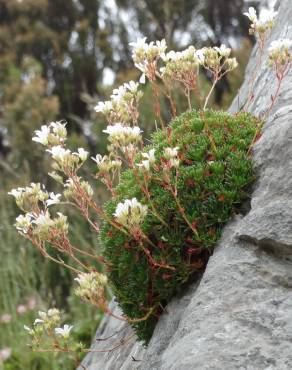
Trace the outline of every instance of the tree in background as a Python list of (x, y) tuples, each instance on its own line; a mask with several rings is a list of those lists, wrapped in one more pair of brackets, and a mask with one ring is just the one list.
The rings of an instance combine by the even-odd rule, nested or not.
[(245, 17), (240, 16), (245, 5), (243, 0), (206, 0), (159, 0), (120, 0), (105, 2), (98, 0), (0, 0), (0, 43), (1, 47), (0, 68), (6, 74), (7, 65), (13, 64), (19, 68), (25, 55), (32, 57), (42, 66), (42, 77), (49, 82), (49, 94), (57, 95), (60, 102), (60, 116), (65, 119), (76, 117), (74, 129), (79, 133), (83, 130), (77, 123), (88, 116), (86, 104), (80, 96), (84, 93), (91, 95), (101, 93), (99, 86), (103, 81), (105, 65), (116, 73), (132, 67), (128, 42), (133, 40), (133, 31), (150, 39), (158, 39), (165, 38), (171, 47), (183, 46), (188, 43), (194, 43), (199, 46), (207, 42), (213, 44), (248, 35), (248, 25)]
[(18, 68), (14, 65), (10, 65), (2, 79), (0, 84), (1, 88), (1, 106), (2, 110), (0, 120), (1, 125), (5, 130), (10, 149), (7, 149), (7, 160), (11, 163), (10, 170), (15, 170), (15, 176), (18, 169), (22, 166), (22, 172), (25, 169), (33, 168), (35, 178), (42, 173), (44, 164), (39, 152), (31, 150), (30, 141), (31, 132), (39, 128), (40, 122), (45, 122), (54, 120), (59, 112), (59, 102), (57, 97), (53, 95), (48, 96), (46, 92), (47, 88), (47, 81), (41, 75), (41, 66), (31, 58), (27, 57), (22, 60), (21, 68)]
[[(159, 1), (153, 0), (143, 0), (139, 1), (131, 0), (116, 0), (117, 6), (122, 9), (126, 10), (131, 18), (132, 23), (137, 25), (139, 32), (151, 39), (160, 39), (165, 38), (167, 43), (170, 47), (177, 46), (183, 47), (193, 43), (199, 47), (205, 44), (220, 44), (229, 40), (229, 38), (236, 39), (236, 38), (249, 37), (248, 32), (248, 20), (241, 14), (247, 6), (245, 0), (170, 0), (163, 0)], [(250, 6), (258, 7), (258, 2), (256, 1), (249, 2)]]
[(39, 62), (42, 67), (42, 75), (49, 83), (49, 93), (58, 95), (60, 103), (60, 115), (66, 119), (72, 116), (76, 115), (82, 118), (86, 116), (86, 104), (79, 98), (82, 91), (91, 94), (96, 93), (97, 85), (101, 78), (104, 64), (111, 66), (112, 54), (110, 44), (108, 40), (109, 30), (107, 23), (100, 27), (100, 20), (98, 15), (100, 10), (100, 0), (81, 0), (77, 1), (69, 0), (9, 0), (0, 0), (0, 32), (1, 54), (1, 66), (3, 72), (12, 63), (19, 67), (25, 56), (30, 56)]

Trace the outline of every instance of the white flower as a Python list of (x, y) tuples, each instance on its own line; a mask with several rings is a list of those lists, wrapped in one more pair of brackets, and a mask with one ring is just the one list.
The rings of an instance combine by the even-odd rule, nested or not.
[(127, 101), (132, 101), (135, 97), (139, 98), (141, 96), (141, 92), (139, 92), (138, 88), (140, 83), (132, 81), (127, 82), (115, 89), (113, 91), (111, 98), (113, 101), (113, 105), (115, 104), (114, 103), (122, 105), (127, 105)]
[(229, 57), (230, 53), (231, 53), (231, 49), (226, 47), (223, 43), (220, 47), (216, 47), (214, 48), (221, 56), (226, 58)]
[(51, 226), (53, 225), (53, 221), (50, 217), (49, 213), (47, 212), (45, 213), (43, 212), (41, 213), (31, 222), (39, 226)]
[(123, 98), (123, 97), (127, 91), (127, 90), (124, 85), (122, 85), (117, 88), (113, 89), (113, 91), (111, 97), (113, 100), (117, 100), (117, 101)]
[(26, 325), (24, 325), (24, 329), (31, 335), (35, 334), (34, 333), (34, 330), (29, 327)]
[(288, 39), (279, 39), (281, 40), (276, 40), (272, 42), (268, 50), (269, 52), (269, 63), (271, 66), (275, 66), (275, 64), (278, 68), (281, 64), (283, 66), (292, 61), (291, 46), (292, 48), (292, 40)]
[(96, 154), (96, 157), (91, 157), (92, 160), (99, 166), (106, 160), (107, 156), (103, 156), (99, 154)]
[(280, 40), (276, 40), (271, 42), (271, 44), (269, 48), (269, 53), (273, 53), (278, 52), (283, 50), (285, 51), (289, 51), (291, 48), (292, 44), (292, 40), (286, 39), (282, 39)]
[(106, 275), (93, 271), (94, 272), (86, 273), (81, 273), (77, 275), (79, 276), (73, 279), (78, 282), (81, 288), (90, 288), (93, 283), (94, 282), (98, 282), (98, 284), (105, 285), (107, 284), (107, 279)]
[(236, 68), (237, 68), (238, 64), (237, 60), (235, 59), (237, 58), (229, 58), (226, 60), (227, 68), (228, 70), (232, 70)]
[[(58, 217), (56, 218), (54, 218), (54, 225), (56, 229), (58, 229), (59, 232), (67, 234), (69, 229), (69, 225), (67, 221), (67, 216), (63, 215), (61, 212), (57, 212)], [(48, 312), (49, 313), (50, 309)]]
[(259, 24), (260, 24), (264, 25), (274, 21), (275, 17), (277, 16), (277, 12), (273, 10), (271, 10), (263, 9), (260, 14), (259, 20)]
[(66, 160), (71, 154), (70, 150), (68, 149), (66, 149), (59, 145), (55, 146), (54, 145), (51, 149), (47, 149), (48, 152), (51, 153), (53, 159), (54, 159), (59, 162), (62, 162)]
[(114, 215), (117, 221), (124, 226), (130, 228), (139, 226), (143, 221), (147, 214), (148, 208), (146, 205), (143, 205), (139, 202), (138, 202), (136, 198), (132, 198), (131, 200), (127, 199), (123, 203), (119, 203), (116, 208)]
[(44, 320), (37, 318), (36, 320), (35, 318), (34, 325), (45, 323), (44, 322)]
[(89, 273), (80, 273), (74, 280), (78, 282), (79, 286), (75, 290), (75, 294), (80, 297), (84, 300), (89, 301), (96, 303), (101, 299), (104, 299), (104, 289), (108, 281), (106, 275), (103, 274), (96, 271), (93, 271)]
[(38, 314), (41, 319), (44, 320), (47, 318), (47, 313), (43, 311), (38, 311)]
[(48, 145), (48, 137), (50, 133), (50, 128), (48, 126), (44, 125), (42, 125), (40, 130), (36, 130), (35, 132), (36, 136), (33, 137), (32, 140), (33, 141), (41, 143), (43, 145)]
[(49, 317), (58, 316), (60, 315), (60, 313), (59, 309), (55, 308), (52, 308), (48, 310), (47, 314)]
[(34, 207), (35, 204), (39, 202), (43, 202), (48, 199), (49, 196), (43, 185), (39, 183), (35, 184), (36, 183), (32, 183), (28, 186), (24, 188), (19, 188), (11, 190), (8, 194), (14, 196), (16, 201), (16, 204), (22, 209), (27, 209), (30, 207)]
[(160, 40), (156, 41), (156, 45), (157, 47), (160, 51), (160, 53), (163, 53), (166, 49), (167, 48), (166, 41), (165, 39), (161, 39), (163, 40), (158, 41)]
[(100, 172), (107, 173), (112, 170), (115, 170), (121, 167), (122, 163), (120, 160), (112, 160), (107, 156), (102, 156), (99, 154), (97, 154), (96, 157), (91, 157), (94, 162), (96, 162), (98, 168)]
[(46, 146), (51, 145), (56, 145), (61, 143), (65, 141), (67, 136), (66, 123), (58, 122), (51, 122), (48, 126), (46, 125), (41, 126), (41, 129), (35, 131), (36, 136), (33, 137), (32, 140)]
[(205, 60), (204, 51), (203, 49), (198, 49), (200, 50), (196, 50), (196, 53), (195, 51), (197, 58), (201, 61), (199, 62), (204, 63)]
[(78, 152), (72, 153), (78, 156), (83, 163), (88, 157), (89, 152), (84, 150), (84, 148), (78, 148)]
[(130, 82), (124, 83), (125, 88), (129, 91), (132, 92), (134, 92), (134, 94), (137, 90), (139, 86), (139, 83), (132, 80), (128, 81)]
[(177, 157), (179, 148), (177, 147), (172, 148), (170, 147), (166, 147), (164, 151), (164, 155), (166, 159), (169, 159)]
[(155, 149), (151, 149), (149, 152), (143, 153), (142, 154), (143, 159), (140, 164), (139, 162), (137, 165), (139, 167), (140, 167), (146, 171), (149, 171), (151, 166), (152, 165), (154, 164), (156, 160), (155, 155)]
[(125, 83), (117, 89), (115, 89), (113, 90), (113, 94), (118, 94), (122, 92), (123, 94), (126, 91), (128, 91), (132, 93), (136, 93), (138, 91), (139, 83), (132, 80), (126, 83)]
[(139, 163), (136, 165), (146, 171), (149, 171), (150, 169), (150, 164), (149, 160), (142, 160), (141, 163)]
[(136, 39), (138, 40), (135, 42), (131, 42), (128, 44), (134, 48), (132, 49), (140, 49), (147, 50), (148, 45), (147, 45), (146, 41), (147, 37), (143, 37), (145, 38)]
[(169, 60), (175, 61), (179, 59), (181, 55), (181, 52), (176, 52), (172, 50), (167, 53), (163, 54), (162, 57), (163, 61), (166, 62), (171, 61)]
[[(49, 309), (47, 312), (43, 311), (38, 311), (39, 318), (35, 319), (34, 324), (34, 326), (39, 326), (47, 330), (51, 330), (58, 325), (60, 325), (60, 312), (58, 309), (54, 308), (53, 309)], [(33, 334), (34, 333), (32, 329), (26, 327), (26, 330), (32, 330), (31, 334)]]
[(263, 33), (267, 31), (269, 29), (273, 28), (274, 24), (274, 20), (277, 14), (278, 13), (272, 10), (267, 10), (265, 9), (261, 12), (259, 18), (257, 15), (256, 10), (252, 7), (250, 7), (248, 11), (249, 12), (244, 13), (249, 19), (251, 22), (251, 29), (253, 32)]
[(106, 130), (103, 130), (103, 132), (108, 134), (109, 136), (109, 140), (112, 144), (122, 146), (126, 146), (131, 143), (133, 142), (135, 143), (141, 140), (141, 133), (142, 133), (141, 129), (137, 126), (131, 127), (127, 126), (123, 126), (121, 123), (117, 123), (114, 125), (107, 126)]
[(16, 219), (16, 221), (15, 226), (17, 230), (25, 234), (26, 234), (31, 226), (31, 222), (32, 218), (31, 215), (27, 214), (23, 215), (19, 215)]
[(146, 82), (146, 77), (145, 73), (142, 73), (140, 77), (139, 81), (141, 84), (145, 84)]
[(142, 153), (143, 158), (147, 159), (152, 164), (154, 164), (156, 160), (155, 157), (155, 150), (154, 148), (150, 150), (148, 151), (150, 152)]
[(257, 15), (256, 11), (254, 7), (249, 7), (248, 12), (243, 13), (244, 15), (248, 17), (251, 22), (253, 22), (257, 21)]
[(73, 326), (72, 326), (65, 324), (62, 329), (61, 327), (59, 328), (55, 328), (55, 334), (60, 336), (64, 338), (64, 339), (68, 339), (70, 335), (71, 329), (72, 331)]
[(63, 195), (59, 194), (54, 194), (52, 191), (50, 194), (50, 198), (46, 201), (46, 205), (49, 206), (54, 205), (52, 204), (56, 204), (60, 202), (60, 197)]
[(112, 110), (113, 109), (112, 102), (110, 101), (107, 101), (103, 102), (99, 102), (94, 108), (96, 112), (100, 112), (106, 114)]
[(52, 122), (51, 121), (50, 126), (52, 129), (54, 134), (63, 142), (67, 135), (66, 125), (68, 123), (63, 123), (60, 121), (56, 122)]
[(25, 191), (25, 188), (22, 188), (20, 187), (16, 189), (12, 189), (9, 193), (8, 191), (8, 195), (12, 195), (16, 200), (20, 198)]
[(147, 75), (147, 68), (150, 63), (156, 62), (159, 58), (163, 56), (167, 47), (164, 39), (160, 41), (146, 43), (146, 36), (145, 38), (139, 39), (135, 42), (129, 43), (133, 48), (132, 56), (136, 67), (144, 73), (144, 71)]
[(170, 148), (172, 147), (167, 147), (166, 149), (165, 147), (164, 154), (165, 157), (168, 161), (168, 163), (170, 166), (171, 167), (177, 168), (179, 166), (178, 151), (179, 148), (178, 147)]
[(197, 77), (199, 64), (202, 64), (202, 60), (197, 56), (196, 50), (193, 46), (189, 46), (189, 47), (182, 51), (177, 52), (173, 51), (173, 50), (167, 53), (162, 55), (162, 59), (164, 60), (165, 64), (160, 70), (163, 79), (166, 80), (173, 81), (173, 80), (181, 82), (187, 86), (193, 85)]
[(68, 179), (67, 179), (64, 185), (64, 187), (69, 188), (73, 188), (74, 186), (74, 181), (70, 178)]

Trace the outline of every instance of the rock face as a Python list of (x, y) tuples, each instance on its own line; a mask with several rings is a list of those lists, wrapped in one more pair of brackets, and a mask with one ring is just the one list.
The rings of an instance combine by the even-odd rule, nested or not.
[[(228, 224), (200, 282), (190, 287), (184, 296), (175, 298), (167, 307), (167, 312), (162, 316), (146, 350), (132, 338), (128, 343), (109, 353), (89, 353), (83, 363), (87, 370), (208, 370), (292, 370), (292, 70), (283, 83), (280, 95), (265, 124), (262, 136), (254, 147), (254, 159), (257, 178), (251, 201), (251, 208), (246, 216), (236, 218)], [(259, 116), (270, 105), (270, 97), (275, 88), (276, 78), (265, 62), (256, 79), (254, 91), (255, 98), (248, 110)], [(116, 333), (112, 338), (104, 342), (94, 340), (93, 349), (112, 348), (122, 337), (126, 342), (133, 333), (128, 326), (114, 319), (106, 318), (96, 334), (97, 338), (104, 338)], [(291, 0), (281, 0), (279, 6), (279, 15), (271, 39), (292, 38), (292, 9)], [(235, 112), (248, 95), (248, 81), (255, 66), (255, 56), (253, 55), (247, 68), (246, 79), (230, 110)]]

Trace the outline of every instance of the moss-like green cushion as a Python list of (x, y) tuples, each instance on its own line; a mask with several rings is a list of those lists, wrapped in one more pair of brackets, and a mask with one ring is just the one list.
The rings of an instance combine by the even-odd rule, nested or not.
[[(161, 169), (157, 169), (149, 183), (152, 204), (169, 227), (164, 226), (150, 211), (142, 226), (144, 232), (156, 247), (144, 245), (149, 249), (154, 260), (161, 264), (172, 265), (176, 270), (171, 270), (154, 266), (134, 240), (119, 231), (108, 223), (104, 222), (100, 236), (104, 255), (108, 268), (108, 276), (115, 295), (124, 313), (131, 318), (137, 318), (145, 316), (151, 307), (156, 308), (147, 320), (133, 324), (139, 339), (148, 343), (158, 319), (166, 305), (174, 295), (181, 291), (186, 283), (202, 272), (215, 244), (220, 236), (224, 225), (230, 218), (240, 203), (248, 196), (246, 189), (253, 179), (252, 162), (248, 151), (257, 129), (259, 121), (248, 113), (232, 115), (225, 112), (205, 111), (189, 111), (174, 119), (167, 130), (162, 130), (153, 134), (150, 145), (145, 149), (155, 148), (158, 164), (165, 147), (179, 147), (180, 165), (177, 185), (179, 201), (188, 219), (197, 230), (198, 237), (189, 227), (182, 216), (171, 192), (165, 188), (162, 179)], [(135, 197), (152, 210), (148, 200), (141, 190), (142, 176), (135, 174), (133, 170), (127, 170), (122, 175), (121, 181), (116, 190), (117, 196), (105, 205), (105, 211), (112, 220), (117, 203)], [(175, 182), (175, 170), (172, 171), (172, 181)]]

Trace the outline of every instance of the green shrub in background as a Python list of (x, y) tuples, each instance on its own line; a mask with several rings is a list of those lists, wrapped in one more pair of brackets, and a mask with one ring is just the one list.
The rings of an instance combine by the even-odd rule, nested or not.
[[(215, 244), (220, 236), (223, 226), (236, 210), (237, 206), (248, 196), (246, 189), (253, 179), (252, 164), (248, 151), (256, 132), (258, 121), (248, 113), (240, 113), (234, 116), (224, 112), (207, 111), (203, 112), (193, 110), (183, 114), (171, 122), (169, 129), (154, 133), (148, 149), (155, 148), (155, 157), (163, 160), (163, 152), (166, 147), (179, 147), (180, 163), (177, 178), (176, 171), (172, 169), (171, 180), (173, 184), (177, 181), (177, 202), (163, 181), (163, 168), (157, 168), (150, 180), (148, 187), (151, 197), (147, 198), (141, 190), (142, 175), (131, 169), (124, 172), (120, 182), (116, 189), (116, 196), (105, 205), (107, 216), (112, 219), (118, 203), (135, 197), (150, 209), (154, 207), (165, 222), (161, 223), (159, 219), (149, 212), (142, 225), (142, 230), (152, 243), (147, 245), (153, 260), (158, 264), (171, 266), (175, 269), (166, 269), (153, 264), (134, 239), (122, 233), (108, 222), (104, 222), (100, 237), (104, 250), (109, 278), (112, 284), (114, 294), (124, 313), (130, 318), (142, 317), (152, 310), (151, 315), (145, 320), (133, 324), (139, 339), (148, 342), (158, 319), (164, 308), (171, 298), (181, 290), (183, 285), (202, 272)], [(179, 206), (195, 231), (195, 233), (188, 225), (178, 208)]]

